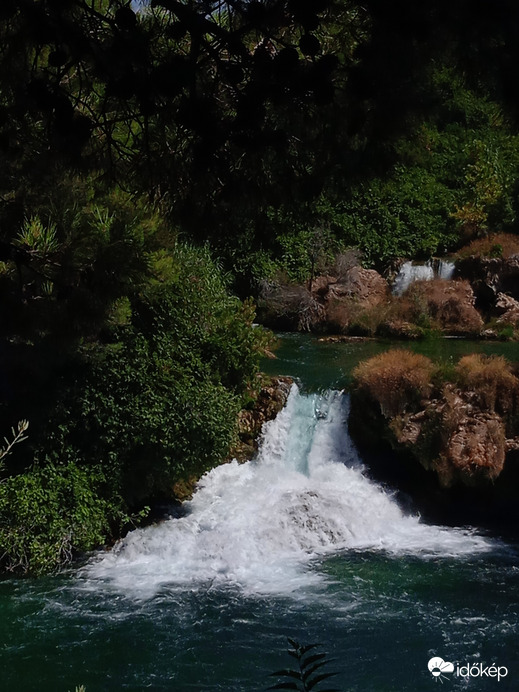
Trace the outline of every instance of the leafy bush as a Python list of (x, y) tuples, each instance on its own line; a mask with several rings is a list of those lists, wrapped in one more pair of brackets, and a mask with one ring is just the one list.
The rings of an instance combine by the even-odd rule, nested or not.
[(393, 417), (407, 410), (417, 406), (422, 398), (430, 392), (432, 376), (435, 368), (431, 360), (424, 356), (407, 350), (396, 349), (387, 351), (372, 358), (362, 362), (354, 369), (352, 374), (356, 388), (367, 393), (370, 397), (379, 403), (383, 415), (387, 417)]
[(453, 224), (449, 222), (449, 211), (453, 201), (452, 193), (425, 169), (397, 166), (387, 179), (378, 178), (354, 188), (348, 200), (336, 206), (332, 212), (331, 225), (340, 240), (349, 245), (354, 245), (360, 248), (368, 264), (384, 266), (397, 257), (429, 256), (455, 243), (457, 238)]
[(6, 479), (0, 485), (0, 566), (9, 571), (38, 574), (56, 569), (70, 561), (76, 552), (89, 550), (103, 543), (116, 527), (120, 528), (128, 519), (121, 506), (123, 502), (115, 495), (109, 500), (101, 498), (106, 480), (100, 468), (85, 470), (71, 463), (61, 467), (50, 465), (43, 468), (36, 468), (27, 473)]
[(247, 387), (254, 385), (263, 332), (252, 328), (253, 307), (228, 296), (223, 275), (210, 259), (208, 251), (179, 246), (169, 254), (160, 253), (152, 259), (154, 278), (142, 291), (132, 297), (130, 323), (114, 330), (112, 343), (83, 349), (84, 363), (74, 382), (58, 403), (45, 430), (43, 450), (56, 458), (92, 464), (101, 459), (126, 501), (133, 504), (161, 494), (168, 495), (174, 482), (192, 475), (199, 475), (225, 457), (234, 435), (237, 414)]
[(100, 332), (100, 339), (84, 342), (79, 350), (52, 352), (52, 348), (28, 345), (14, 347), (16, 399), (4, 402), (5, 413), (12, 417), (25, 407), (31, 422), (31, 438), (8, 459), (10, 476), (0, 487), (0, 539), (7, 569), (35, 572), (48, 571), (67, 561), (74, 552), (92, 548), (119, 531), (127, 512), (139, 511), (145, 503), (173, 496), (173, 483), (199, 475), (224, 460), (236, 435), (237, 412), (252, 390), (260, 385), (257, 376), (259, 355), (268, 344), (268, 333), (252, 327), (254, 306), (229, 295), (226, 278), (211, 258), (208, 250), (179, 245), (174, 249), (151, 252), (148, 256), (148, 272), (129, 294), (115, 300)]

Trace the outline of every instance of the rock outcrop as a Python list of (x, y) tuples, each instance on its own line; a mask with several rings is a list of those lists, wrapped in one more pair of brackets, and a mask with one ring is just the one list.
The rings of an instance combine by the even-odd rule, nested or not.
[(355, 266), (348, 270), (345, 276), (339, 281), (330, 282), (325, 297), (328, 301), (333, 300), (340, 301), (344, 299), (353, 300), (360, 306), (366, 308), (375, 306), (386, 302), (389, 294), (389, 286), (386, 280), (376, 271), (358, 266)]
[(279, 376), (265, 379), (252, 407), (241, 411), (238, 418), (238, 440), (229, 453), (229, 459), (235, 458), (241, 461), (249, 460), (257, 449), (259, 435), (264, 423), (275, 418), (285, 405), (293, 382), (292, 378), (284, 376)]
[(258, 299), (258, 320), (272, 329), (322, 332), (345, 332), (359, 316), (387, 303), (390, 293), (388, 283), (377, 271), (356, 265), (350, 267), (338, 277), (331, 275), (322, 275), (315, 277), (308, 286), (272, 282), (264, 284)]
[(519, 325), (519, 301), (506, 294), (500, 293), (497, 296), (495, 304), (495, 311), (498, 315), (497, 322), (499, 324), (514, 326)]
[(470, 257), (458, 261), (456, 279), (432, 278), (414, 281), (401, 295), (391, 294), (388, 281), (375, 270), (352, 265), (335, 274), (319, 275), (306, 285), (265, 282), (258, 300), (258, 320), (266, 326), (279, 331), (307, 331), (317, 333), (404, 339), (419, 339), (432, 331), (454, 336), (491, 339), (519, 338), (519, 254), (501, 258)]
[(498, 414), (480, 410), (464, 401), (461, 393), (450, 388), (446, 398), (422, 402), (423, 408), (417, 413), (397, 416), (388, 423), (394, 437), (393, 446), (413, 455), (426, 469), (434, 471), (441, 487), (448, 488), (457, 485), (463, 485), (469, 487), (481, 487), (496, 480), (504, 468), (507, 446), (506, 434), (504, 422)]
[(470, 281), (476, 296), (478, 307), (487, 312), (492, 311), (500, 294), (506, 294), (519, 301), (519, 253), (505, 258), (498, 258), (473, 256), (459, 260), (456, 265), (459, 276)]
[[(463, 357), (457, 367), (454, 381), (440, 381), (431, 361), (405, 351), (389, 351), (359, 365), (354, 372), (355, 387), (352, 396), (352, 413), (350, 427), (355, 438), (362, 444), (370, 444), (373, 438), (383, 439), (397, 452), (435, 474), (440, 487), (447, 488), (458, 486), (479, 489), (490, 488), (503, 472), (507, 458), (507, 454), (518, 449), (519, 421), (519, 378), (504, 358), (473, 355)], [(402, 391), (407, 392), (405, 397), (399, 396)], [(405, 360), (407, 368), (401, 368)], [(428, 388), (425, 380), (431, 381)]]

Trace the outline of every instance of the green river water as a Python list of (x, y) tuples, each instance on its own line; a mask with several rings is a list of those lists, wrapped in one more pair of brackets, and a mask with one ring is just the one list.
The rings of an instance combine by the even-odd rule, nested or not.
[[(347, 432), (348, 397), (341, 393), (354, 363), (389, 346), (375, 341), (331, 345), (302, 335), (283, 335), (277, 360), (265, 362), (265, 370), (295, 376), (298, 382), (283, 413), (267, 428), (257, 461), (243, 465), (230, 464), (209, 473), (183, 515), (129, 535), (114, 551), (99, 553), (63, 575), (36, 580), (3, 580), (0, 584), (0, 690), (22, 692), (61, 692), (85, 684), (87, 692), (124, 690), (221, 691), (260, 691), (277, 682), (269, 673), (296, 663), (286, 653), (288, 636), (304, 643), (319, 643), (333, 660), (326, 669), (338, 674), (322, 687), (369, 692), (451, 690), (519, 690), (519, 553), (515, 544), (474, 528), (429, 526), (402, 511), (389, 491), (368, 480)], [(456, 340), (437, 340), (412, 347), (447, 360), (474, 349), (497, 352), (518, 360), (516, 344), (471, 344)], [(434, 678), (426, 665), (433, 656), (452, 662), (455, 670)], [(500, 680), (488, 674), (494, 665), (501, 670)], [(457, 674), (468, 663), (472, 676)]]

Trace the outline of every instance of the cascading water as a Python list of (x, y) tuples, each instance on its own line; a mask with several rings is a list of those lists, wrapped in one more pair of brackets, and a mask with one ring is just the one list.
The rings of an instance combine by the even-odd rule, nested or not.
[[(274, 683), (272, 671), (294, 663), (284, 656), (287, 636), (303, 643), (321, 642), (325, 651), (335, 660), (333, 686), (345, 692), (430, 690), (435, 684), (426, 662), (437, 655), (453, 661), (507, 665), (511, 674), (499, 683), (499, 690), (516, 689), (519, 666), (519, 556), (517, 543), (504, 543), (494, 531), (483, 537), (467, 531), (428, 526), (402, 512), (391, 495), (369, 480), (347, 433), (348, 396), (338, 392), (305, 396), (295, 386), (284, 411), (265, 428), (258, 456), (252, 463), (219, 466), (201, 480), (199, 489), (181, 517), (129, 534), (114, 550), (99, 555), (84, 566), (50, 578), (0, 581), (0, 659), (3, 689), (30, 692), (66, 692), (81, 684), (90, 692), (143, 692), (237, 692), (265, 689)], [(343, 382), (352, 365), (346, 345), (325, 344), (301, 335), (290, 335), (266, 367), (298, 375), (308, 388)], [(480, 692), (494, 692), (497, 680), (451, 678), (445, 688), (457, 692), (473, 687)], [(354, 345), (365, 357), (372, 354), (373, 342)]]
[(420, 280), (431, 280), (435, 278), (445, 279), (447, 280), (452, 279), (455, 271), (455, 266), (453, 262), (447, 260), (433, 259), (424, 264), (416, 264), (412, 262), (405, 262), (401, 267), (393, 283), (393, 295), (402, 295), (413, 282)]
[(216, 468), (204, 476), (184, 516), (167, 520), (158, 525), (132, 532), (111, 551), (87, 566), (84, 574), (91, 589), (101, 581), (111, 588), (144, 597), (153, 595), (165, 588), (236, 586), (248, 594), (288, 594), (325, 583), (325, 578), (319, 571), (319, 557), (354, 550), (383, 551), (391, 555), (452, 556), (486, 551), (490, 545), (485, 539), (466, 531), (423, 525), (416, 517), (405, 515), (390, 494), (368, 479), (347, 431), (348, 396), (335, 390), (321, 395), (303, 395), (294, 384), (286, 406), (276, 419), (266, 425), (257, 459), (244, 465), (233, 462)]

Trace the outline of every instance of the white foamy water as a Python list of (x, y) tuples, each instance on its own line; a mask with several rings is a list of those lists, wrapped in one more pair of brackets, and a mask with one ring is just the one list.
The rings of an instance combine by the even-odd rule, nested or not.
[(447, 260), (433, 260), (423, 264), (415, 264), (412, 262), (405, 262), (401, 267), (394, 281), (392, 291), (394, 295), (402, 295), (413, 282), (420, 280), (430, 280), (437, 278), (448, 280), (453, 278), (455, 270), (455, 264)]
[(406, 516), (388, 493), (364, 475), (362, 464), (347, 432), (348, 397), (340, 392), (303, 396), (294, 385), (286, 406), (276, 419), (266, 425), (257, 459), (242, 465), (234, 461), (214, 469), (203, 477), (192, 501), (187, 503), (188, 514), (131, 533), (110, 552), (98, 557), (84, 571), (90, 585), (99, 581), (130, 594), (149, 596), (166, 587), (186, 588), (234, 585), (249, 593), (291, 593), (323, 581), (315, 558), (353, 549), (385, 551), (391, 554), (414, 554), (426, 556), (454, 556), (485, 551), (492, 547), (491, 542), (467, 531), (423, 525), (415, 516)]

